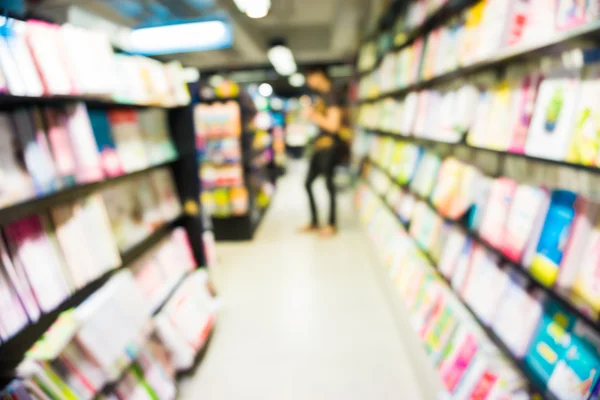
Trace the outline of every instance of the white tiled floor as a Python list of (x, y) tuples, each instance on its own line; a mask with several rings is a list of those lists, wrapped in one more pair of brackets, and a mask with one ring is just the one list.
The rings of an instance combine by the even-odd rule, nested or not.
[[(254, 241), (240, 244), (220, 244), (218, 248), (221, 264), (212, 274), (223, 303), (214, 333), (205, 357), (196, 374), (182, 382), (180, 400), (351, 400), (422, 399), (416, 377), (395, 325), (391, 309), (376, 278), (373, 266), (377, 262), (356, 219), (350, 192), (339, 198), (340, 234), (333, 239), (322, 239), (315, 235), (298, 235), (294, 228), (307, 220), (307, 203), (303, 188), (303, 165), (293, 164), (287, 176), (280, 180), (275, 200)], [(319, 204), (325, 204), (324, 186), (317, 182)]]

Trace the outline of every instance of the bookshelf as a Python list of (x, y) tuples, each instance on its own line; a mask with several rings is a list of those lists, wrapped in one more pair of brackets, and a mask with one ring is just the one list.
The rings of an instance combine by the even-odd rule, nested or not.
[[(205, 225), (198, 197), (200, 190), (193, 113), (189, 91), (181, 76), (181, 64), (115, 53), (105, 35), (72, 26), (59, 26), (50, 22), (26, 20), (12, 16), (0, 21), (7, 33), (0, 38), (0, 111), (4, 138), (0, 206), (0, 240), (2, 256), (0, 267), (0, 297), (4, 311), (0, 319), (0, 395), (26, 390), (35, 392), (35, 382), (53, 375), (43, 371), (61, 370), (55, 379), (69, 383), (46, 386), (50, 398), (102, 398), (143, 386), (151, 398), (169, 398), (175, 394), (175, 372), (157, 381), (156, 370), (175, 368), (158, 361), (160, 351), (177, 353), (192, 360), (203, 347), (214, 323), (214, 311), (206, 284)], [(182, 326), (186, 319), (179, 315), (171, 299), (194, 303), (187, 309), (207, 322), (202, 326)], [(180, 338), (168, 321), (177, 319), (188, 337)], [(170, 345), (160, 338), (166, 332), (172, 337)], [(118, 326), (110, 335), (99, 332)], [(194, 366), (186, 363), (180, 370)], [(97, 340), (104, 335), (111, 340)]]
[[(236, 98), (222, 98), (200, 99), (196, 107), (196, 131), (199, 136), (198, 155), (201, 160), (202, 168), (200, 180), (203, 181), (201, 196), (205, 207), (209, 207), (212, 217), (211, 222), (216, 240), (242, 241), (252, 239), (254, 234), (267, 210), (270, 198), (267, 205), (259, 201), (259, 196), (264, 196), (264, 187), (274, 188), (277, 179), (273, 171), (273, 148), (272, 133), (263, 131), (261, 135), (269, 137), (268, 143), (255, 145), (258, 132), (251, 124), (256, 111)], [(220, 180), (219, 175), (222, 169), (238, 168), (233, 179)], [(225, 115), (225, 107), (230, 107), (229, 115)], [(206, 170), (215, 171), (209, 174)], [(236, 194), (241, 190), (242, 195)]]
[[(525, 378), (527, 391), (553, 399), (595, 399), (600, 391), (595, 369), (600, 359), (600, 316), (596, 289), (597, 264), (594, 257), (597, 244), (588, 239), (597, 230), (598, 154), (595, 141), (586, 140), (598, 127), (589, 121), (597, 116), (598, 71), (600, 26), (597, 10), (590, 2), (569, 8), (567, 2), (432, 0), (420, 2), (393, 2), (374, 34), (366, 38), (359, 52), (356, 75), (358, 80), (357, 159), (364, 159), (364, 182), (358, 202), (370, 235), (382, 253), (396, 285), (402, 287), (399, 276), (420, 279), (420, 272), (442, 285), (422, 286), (419, 296), (434, 298), (439, 288), (462, 305), (470, 319), (476, 321), (475, 335), (512, 361), (510, 370)], [(448, 363), (463, 336), (452, 332), (446, 354), (441, 356), (421, 337), (442, 380), (448, 377)], [(576, 389), (555, 383), (574, 370), (583, 384)], [(567, 223), (554, 225), (553, 213), (560, 209), (573, 213)], [(586, 364), (582, 369), (569, 357), (580, 343)], [(418, 258), (408, 250), (399, 264), (393, 249), (403, 246), (417, 248)], [(444, 381), (449, 394), (463, 398), (465, 389)], [(421, 302), (412, 317), (419, 319), (428, 306)], [(401, 293), (411, 308), (414, 291)], [(556, 337), (543, 335), (555, 328), (562, 331)], [(435, 320), (418, 321), (442, 329)], [(477, 367), (471, 363), (466, 370), (476, 375)], [(545, 345), (556, 358), (542, 354)], [(547, 238), (561, 238), (556, 247)], [(517, 303), (521, 306), (515, 314), (510, 309)], [(571, 341), (563, 347), (559, 338)]]

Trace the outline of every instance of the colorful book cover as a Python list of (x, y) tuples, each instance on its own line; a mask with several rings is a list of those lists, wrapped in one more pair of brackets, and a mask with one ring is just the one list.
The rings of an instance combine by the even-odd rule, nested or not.
[(582, 253), (581, 265), (573, 287), (574, 292), (586, 301), (596, 312), (600, 312), (600, 215), (595, 220), (587, 242), (587, 246)]
[(19, 262), (25, 270), (38, 304), (43, 312), (48, 312), (55, 309), (70, 293), (67, 280), (63, 275), (63, 270), (54, 249), (45, 234), (40, 218), (36, 216), (31, 216), (11, 223), (2, 228), (7, 240), (7, 244), (13, 257), (13, 262)]
[(533, 72), (521, 79), (520, 83), (513, 88), (511, 119), (509, 126), (509, 133), (511, 136), (508, 151), (512, 153), (521, 154), (525, 153), (525, 147), (531, 121), (535, 107), (539, 85), (542, 80), (542, 75), (537, 72)]
[(544, 212), (546, 208), (542, 205), (547, 201), (548, 195), (545, 190), (537, 187), (526, 185), (519, 185), (516, 189), (504, 229), (501, 249), (504, 255), (513, 262), (517, 262), (521, 261), (523, 254), (530, 239), (540, 212)]
[(517, 187), (517, 183), (510, 179), (501, 177), (495, 180), (492, 184), (482, 220), (479, 229), (480, 236), (496, 249), (502, 248), (502, 236), (512, 203), (515, 191)]
[(23, 162), (23, 157), (22, 150), (19, 139), (15, 137), (15, 132), (11, 115), (7, 113), (0, 113), (0, 128), (4, 133), (0, 138), (0, 167), (2, 172), (0, 182), (0, 205), (7, 205), (35, 196), (33, 183), (29, 175)]
[(26, 312), (31, 322), (37, 322), (41, 315), (41, 311), (37, 302), (33, 291), (28, 281), (26, 272), (20, 262), (13, 262), (4, 243), (4, 239), (0, 239), (0, 255), (6, 276), (8, 280), (16, 292), (23, 305)]
[(567, 162), (586, 165), (598, 165), (600, 160), (600, 107), (595, 100), (600, 96), (600, 65), (595, 65), (587, 66), (584, 70), (584, 76), (581, 82), (581, 87), (580, 94), (575, 111), (574, 122), (572, 129), (571, 139), (566, 159)]
[(111, 133), (111, 128), (108, 120), (107, 111), (99, 109), (90, 109), (88, 112), (95, 139), (100, 157), (104, 173), (108, 177), (113, 177), (121, 175), (125, 172), (121, 164), (116, 146)]
[(542, 231), (530, 269), (532, 275), (541, 283), (548, 287), (553, 286), (558, 276), (563, 254), (571, 234), (576, 213), (575, 208), (576, 194), (572, 192), (561, 190), (557, 190), (552, 193), (551, 198), (550, 206), (547, 213)]
[(70, 140), (66, 124), (67, 116), (61, 109), (45, 108), (43, 111), (44, 121), (48, 140), (57, 172), (61, 178), (61, 185), (64, 187), (73, 186), (76, 182), (75, 177), (77, 169), (77, 163)]
[(41, 195), (53, 192), (58, 188), (59, 181), (57, 172), (53, 162), (49, 147), (41, 122), (40, 116), (37, 110), (21, 108), (14, 111), (12, 115), (16, 136), (18, 137), (23, 153), (26, 167), (33, 181), (37, 194)]
[[(530, 349), (524, 359), (527, 369), (530, 370), (535, 380), (559, 398), (570, 399), (587, 399), (598, 380), (598, 373), (597, 369), (600, 362), (597, 345), (598, 336), (592, 336), (591, 329), (586, 329), (568, 312), (557, 303), (550, 300), (545, 306), (542, 319)], [(596, 340), (595, 344), (589, 340)]]
[(529, 283), (527, 278), (519, 272), (513, 270), (508, 272), (509, 279), (506, 291), (492, 324), (492, 328), (516, 357), (521, 358), (525, 355), (542, 315), (542, 311), (543, 297), (540, 292), (528, 293), (527, 288)]
[(66, 110), (67, 130), (72, 148), (77, 162), (76, 178), (78, 183), (86, 183), (99, 181), (104, 178), (100, 156), (98, 151), (98, 147), (95, 140), (86, 106), (82, 103), (77, 103), (76, 105), (68, 106)]
[(533, 114), (525, 148), (525, 154), (541, 158), (561, 161), (565, 159), (570, 143), (575, 110), (580, 91), (579, 72), (554, 72), (544, 79), (540, 85), (535, 110)]
[(111, 127), (112, 136), (116, 144), (118, 153), (123, 167), (126, 172), (132, 172), (149, 167), (146, 151), (142, 137), (140, 125), (136, 111), (132, 110), (110, 110), (108, 116)]

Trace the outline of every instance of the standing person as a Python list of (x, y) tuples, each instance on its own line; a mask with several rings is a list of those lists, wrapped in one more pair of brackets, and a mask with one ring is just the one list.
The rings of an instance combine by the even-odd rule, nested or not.
[[(306, 71), (306, 79), (308, 87), (320, 95), (322, 102), (321, 107), (308, 106), (304, 110), (305, 118), (316, 125), (319, 129), (319, 133), (312, 145), (312, 155), (305, 184), (310, 205), (311, 221), (309, 225), (303, 227), (299, 230), (305, 232), (318, 230), (321, 235), (326, 237), (335, 235), (337, 231), (336, 210), (336, 189), (333, 181), (334, 169), (339, 157), (339, 150), (340, 140), (339, 135), (342, 119), (342, 110), (339, 96), (335, 91), (331, 80), (324, 68), (312, 68)], [(321, 175), (325, 176), (326, 184), (329, 195), (329, 215), (328, 224), (320, 229), (316, 204), (312, 188), (313, 181)]]

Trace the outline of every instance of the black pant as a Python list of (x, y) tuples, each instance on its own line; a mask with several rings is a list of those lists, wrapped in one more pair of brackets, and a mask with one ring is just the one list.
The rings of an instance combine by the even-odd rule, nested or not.
[(324, 175), (326, 181), (326, 185), (330, 198), (329, 221), (329, 225), (335, 227), (336, 225), (336, 189), (333, 181), (334, 171), (337, 160), (337, 151), (334, 145), (331, 148), (319, 150), (314, 153), (311, 159), (309, 169), (306, 180), (305, 185), (308, 195), (310, 205), (311, 217), (311, 222), (312, 226), (318, 226), (318, 217), (316, 204), (312, 190), (312, 184), (318, 176)]

